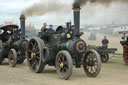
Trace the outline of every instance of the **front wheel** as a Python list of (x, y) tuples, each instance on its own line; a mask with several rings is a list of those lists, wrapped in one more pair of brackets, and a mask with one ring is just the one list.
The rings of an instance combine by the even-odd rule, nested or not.
[(17, 62), (17, 54), (15, 49), (11, 49), (8, 54), (8, 60), (9, 64), (11, 67), (15, 67)]
[(101, 55), (101, 61), (105, 63), (108, 62), (109, 58), (109, 55), (108, 54), (105, 54)]
[(99, 73), (101, 69), (101, 62), (100, 55), (98, 54), (99, 53), (94, 50), (91, 49), (87, 51), (86, 52), (83, 59), (83, 66), (84, 72), (88, 75), (86, 76), (92, 77), (96, 77)]
[(61, 51), (57, 54), (56, 59), (56, 68), (57, 74), (58, 74), (60, 78), (67, 80), (69, 79), (72, 73), (72, 69), (73, 65), (71, 54), (70, 56), (69, 52), (65, 51)]

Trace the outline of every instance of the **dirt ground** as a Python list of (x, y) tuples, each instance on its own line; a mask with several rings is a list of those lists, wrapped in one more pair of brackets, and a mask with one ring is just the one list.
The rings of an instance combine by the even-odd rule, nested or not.
[[(31, 72), (28, 67), (26, 61), (22, 65), (18, 65), (14, 68), (9, 67), (9, 66), (6, 59), (6, 61), (4, 61), (3, 65), (0, 65), (0, 85), (128, 85), (128, 65), (126, 65), (124, 64), (122, 56), (117, 56), (111, 57), (114, 55), (110, 55), (111, 58), (110, 58), (109, 62), (106, 63), (102, 63), (102, 68), (100, 74), (95, 78), (91, 78), (87, 77), (87, 76), (84, 72), (82, 68), (79, 69), (73, 68), (73, 72), (71, 78), (68, 80), (66, 80), (60, 79), (56, 73), (56, 69), (53, 67), (46, 66), (44, 73), (42, 73), (36, 74)], [(117, 38), (111, 38), (109, 37), (110, 40), (113, 39), (111, 40), (115, 39), (113, 43), (112, 41), (110, 44), (110, 47), (115, 47), (119, 48), (118, 54), (119, 53), (121, 53), (122, 49), (119, 43), (120, 40)], [(101, 44), (97, 42), (102, 39), (101, 35), (98, 35), (98, 41), (93, 41), (95, 42), (89, 41), (87, 42), (90, 44), (94, 44), (99, 45)], [(89, 36), (83, 36), (82, 38), (86, 39)], [(86, 35), (88, 34), (87, 32)]]
[(0, 85), (128, 85), (128, 65), (125, 65), (122, 59), (123, 58), (112, 57), (108, 63), (106, 63), (102, 64), (102, 69), (99, 75), (95, 78), (91, 78), (87, 77), (87, 76), (84, 72), (82, 68), (79, 69), (73, 68), (73, 72), (71, 78), (68, 80), (64, 80), (60, 79), (56, 73), (56, 71), (54, 67), (52, 67), (46, 66), (44, 73), (42, 73), (36, 74), (31, 72), (28, 67), (26, 63), (26, 62), (22, 65), (17, 65), (16, 68), (13, 68), (9, 67), (7, 63), (5, 61), (4, 65), (1, 65), (0, 68)]

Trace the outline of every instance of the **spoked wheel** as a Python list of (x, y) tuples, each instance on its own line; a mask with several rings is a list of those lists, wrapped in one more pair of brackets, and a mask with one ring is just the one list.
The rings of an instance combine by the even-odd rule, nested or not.
[(123, 46), (124, 50), (123, 48), (123, 59), (126, 65), (128, 65), (128, 47), (127, 46)]
[(100, 56), (95, 50), (91, 50), (91, 49), (87, 51), (84, 56), (83, 61), (83, 68), (86, 74), (90, 77), (96, 77), (99, 73), (101, 69), (101, 61)]
[(0, 63), (1, 65), (4, 60), (4, 58), (2, 57), (0, 57)]
[(102, 55), (101, 56), (101, 61), (105, 63), (106, 61), (107, 63), (109, 59), (109, 55), (108, 54), (104, 54)]
[(43, 71), (45, 66), (45, 61), (43, 55), (43, 48), (45, 45), (43, 41), (44, 40), (42, 40), (39, 38), (33, 38), (29, 41), (27, 49), (27, 60), (29, 67), (32, 71), (32, 72), (39, 73)]
[(15, 49), (11, 49), (8, 54), (8, 60), (9, 64), (11, 67), (15, 67), (17, 62), (17, 54)]
[(71, 54), (70, 56), (69, 52), (65, 51), (61, 51), (57, 54), (56, 59), (56, 66), (57, 74), (58, 74), (60, 78), (67, 80), (69, 79), (72, 73), (73, 62), (72, 61)]

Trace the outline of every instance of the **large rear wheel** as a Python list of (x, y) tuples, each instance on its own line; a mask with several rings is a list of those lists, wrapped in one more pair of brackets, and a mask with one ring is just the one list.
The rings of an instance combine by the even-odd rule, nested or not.
[(43, 40), (40, 39), (40, 38), (34, 37), (36, 38), (33, 38), (29, 41), (27, 49), (27, 59), (28, 65), (32, 72), (39, 73), (43, 71), (45, 66), (45, 62), (43, 54), (43, 48), (45, 45), (43, 41)]
[(70, 56), (69, 52), (65, 51), (61, 51), (57, 54), (56, 59), (56, 66), (57, 74), (58, 74), (60, 78), (67, 80), (69, 79), (72, 73), (72, 69), (73, 65), (71, 54)]
[(86, 52), (83, 59), (83, 66), (84, 72), (88, 75), (86, 76), (92, 77), (96, 77), (99, 73), (101, 69), (101, 62), (100, 55), (94, 50), (91, 49), (87, 51)]
[(17, 62), (17, 54), (15, 49), (11, 49), (8, 54), (8, 60), (9, 64), (11, 67), (15, 67)]

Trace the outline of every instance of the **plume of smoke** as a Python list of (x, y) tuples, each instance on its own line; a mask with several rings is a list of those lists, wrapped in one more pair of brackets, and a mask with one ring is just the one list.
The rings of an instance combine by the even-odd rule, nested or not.
[(88, 3), (94, 3), (94, 5), (100, 4), (103, 5), (108, 6), (110, 3), (115, 2), (128, 3), (128, 0), (69, 0), (64, 3), (61, 3), (65, 1), (63, 0), (39, 0), (39, 2), (33, 4), (29, 7), (22, 11), (22, 15), (23, 14), (26, 16), (41, 16), (48, 13), (53, 12), (51, 13), (56, 13), (63, 12), (63, 13), (65, 12), (66, 14), (70, 12), (72, 7), (70, 7), (73, 2), (73, 5), (78, 5), (79, 3), (81, 7), (86, 5)]
[(80, 4), (81, 7), (86, 5), (88, 3), (93, 3), (97, 4), (106, 5), (107, 6), (113, 2), (124, 3), (128, 4), (128, 0), (74, 0), (73, 6), (74, 5)]
[(50, 12), (54, 12), (52, 13), (56, 12), (64, 10), (62, 11), (68, 11), (63, 8), (68, 7), (67, 5), (62, 3), (61, 0), (60, 1), (54, 0), (41, 0), (38, 2), (33, 4), (29, 7), (22, 11), (22, 15), (23, 14), (26, 16), (39, 16), (49, 13)]
[(85, 4), (89, 1), (87, 0), (74, 0), (73, 6), (80, 4), (80, 6), (86, 5)]

